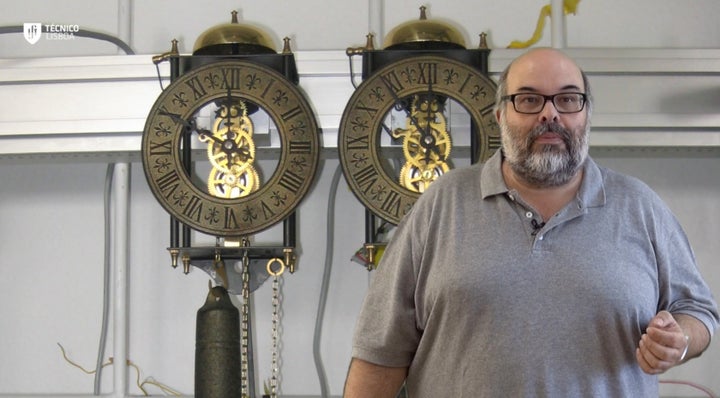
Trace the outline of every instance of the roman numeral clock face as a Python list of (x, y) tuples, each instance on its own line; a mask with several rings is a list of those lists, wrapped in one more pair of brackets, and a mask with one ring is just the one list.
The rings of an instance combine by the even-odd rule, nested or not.
[(470, 163), (470, 153), (466, 152), (472, 142), (476, 149), (475, 158), (483, 163), (500, 145), (500, 134), (493, 112), (496, 84), (479, 70), (467, 64), (447, 58), (428, 55), (409, 57), (393, 63), (375, 72), (360, 85), (351, 97), (343, 113), (338, 134), (339, 155), (344, 174), (355, 196), (375, 214), (396, 225), (410, 209), (419, 196), (435, 180), (450, 169)]
[(312, 184), (319, 161), (319, 130), (311, 107), (301, 91), (280, 73), (251, 62), (236, 60), (216, 62), (196, 68), (174, 80), (161, 94), (150, 111), (143, 134), (141, 153), (146, 178), (153, 194), (165, 210), (185, 224), (199, 231), (218, 236), (237, 236), (254, 234), (283, 220), (295, 209)]

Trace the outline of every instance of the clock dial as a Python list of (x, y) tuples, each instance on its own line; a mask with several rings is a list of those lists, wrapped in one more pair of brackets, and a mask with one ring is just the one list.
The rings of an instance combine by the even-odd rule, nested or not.
[(319, 161), (319, 130), (311, 107), (297, 86), (276, 71), (252, 62), (235, 60), (216, 62), (194, 69), (178, 78), (162, 92), (152, 108), (144, 129), (141, 153), (146, 178), (155, 197), (168, 212), (183, 223), (199, 231), (218, 236), (237, 236), (254, 234), (281, 221), (291, 214), (312, 185)]
[(484, 162), (500, 145), (500, 134), (493, 112), (496, 84), (479, 70), (465, 63), (448, 58), (431, 55), (419, 55), (394, 62), (375, 72), (360, 85), (349, 100), (340, 123), (338, 143), (343, 171), (353, 192), (363, 204), (375, 214), (396, 225), (410, 209), (419, 196), (432, 182), (450, 169), (461, 165), (462, 158), (453, 147), (469, 147), (472, 141), (476, 142), (477, 149), (476, 158)]

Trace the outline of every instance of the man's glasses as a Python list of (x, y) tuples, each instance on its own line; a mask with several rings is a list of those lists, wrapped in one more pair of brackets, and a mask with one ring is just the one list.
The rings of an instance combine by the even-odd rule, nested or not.
[(516, 112), (526, 114), (536, 114), (542, 111), (547, 101), (551, 101), (559, 113), (576, 113), (583, 110), (586, 100), (586, 94), (582, 93), (560, 93), (552, 95), (545, 95), (533, 93), (518, 93), (501, 97), (505, 101), (511, 101)]

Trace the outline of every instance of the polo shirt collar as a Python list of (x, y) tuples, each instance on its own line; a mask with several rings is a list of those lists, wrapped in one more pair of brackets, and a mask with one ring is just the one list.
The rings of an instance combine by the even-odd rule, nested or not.
[[(603, 206), (606, 201), (605, 191), (602, 174), (599, 167), (589, 155), (584, 165), (584, 174), (582, 182), (577, 195), (577, 199), (582, 207), (596, 207)], [(501, 150), (497, 150), (491, 158), (486, 161), (481, 171), (481, 186), (482, 198), (485, 199), (491, 196), (507, 193), (509, 190), (506, 185), (501, 171), (502, 155)]]

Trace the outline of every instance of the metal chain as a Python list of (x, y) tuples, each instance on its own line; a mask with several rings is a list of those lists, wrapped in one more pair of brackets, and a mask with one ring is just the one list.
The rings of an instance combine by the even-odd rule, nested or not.
[[(269, 261), (267, 265), (267, 272), (273, 277), (272, 286), (272, 306), (271, 351), (271, 367), (270, 398), (277, 398), (278, 383), (279, 375), (279, 338), (280, 316), (280, 307), (281, 303), (280, 292), (280, 279), (285, 269), (285, 264), (281, 259), (275, 258)], [(277, 262), (280, 267), (276, 270), (272, 269), (272, 264)]]
[(243, 300), (241, 310), (241, 397), (249, 397), (249, 343), (248, 339), (249, 333), (249, 314), (250, 284), (249, 261), (247, 249), (245, 251), (242, 260), (242, 294)]
[(271, 364), (271, 398), (277, 398), (278, 375), (279, 371), (278, 360), (279, 321), (280, 294), (279, 291), (279, 278), (276, 274), (273, 278), (272, 291), (272, 346), (271, 353), (272, 357)]

